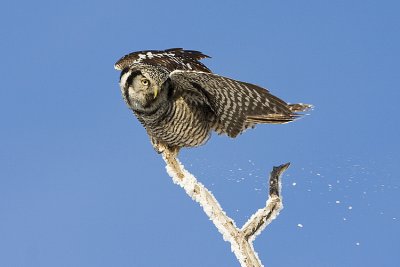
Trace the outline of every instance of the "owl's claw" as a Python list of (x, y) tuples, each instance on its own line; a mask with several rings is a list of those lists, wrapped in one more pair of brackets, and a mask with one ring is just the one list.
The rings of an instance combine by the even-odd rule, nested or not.
[(175, 156), (177, 156), (179, 152), (180, 148), (177, 146), (169, 146), (162, 142), (160, 142), (157, 140), (153, 138), (151, 138), (151, 142), (154, 149), (158, 154), (161, 154), (168, 151), (171, 154)]
[(162, 154), (167, 148), (166, 146), (158, 142), (154, 143), (153, 141), (152, 143), (153, 147), (155, 151), (159, 154)]

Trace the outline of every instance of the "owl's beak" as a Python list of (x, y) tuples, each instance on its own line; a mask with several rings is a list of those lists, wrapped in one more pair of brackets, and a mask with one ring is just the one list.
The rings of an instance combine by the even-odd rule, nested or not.
[(154, 93), (153, 91), (154, 95), (154, 99), (157, 97), (159, 89), (158, 86), (154, 86)]

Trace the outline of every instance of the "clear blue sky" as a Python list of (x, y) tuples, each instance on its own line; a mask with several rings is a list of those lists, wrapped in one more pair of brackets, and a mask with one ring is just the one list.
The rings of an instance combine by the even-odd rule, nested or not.
[(240, 225), (265, 202), (267, 174), (273, 165), (291, 161), (292, 165), (283, 178), (284, 211), (255, 241), (255, 246), (265, 266), (398, 266), (400, 262), (399, 125), (398, 104), (400, 96), (399, 47), (400, 1), (341, 0), (281, 1), (73, 1), (3, 1), (0, 11), (1, 57), (0, 123), (0, 267), (174, 266), (239, 266), (229, 247), (203, 212), (167, 175), (161, 157), (154, 152), (144, 130), (124, 104), (118, 86), (119, 73), (112, 68), (119, 56), (136, 50), (178, 47), (199, 50), (211, 56), (205, 62), (215, 73), (264, 86), (287, 101), (313, 103), (315, 107), (310, 116), (289, 125), (259, 126), (236, 139), (214, 136), (205, 147), (181, 151), (181, 160), (217, 197), (227, 212)]

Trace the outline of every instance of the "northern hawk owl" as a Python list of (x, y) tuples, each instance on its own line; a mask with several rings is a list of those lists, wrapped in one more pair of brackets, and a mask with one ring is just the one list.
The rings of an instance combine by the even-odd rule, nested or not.
[(133, 52), (123, 57), (115, 63), (115, 68), (121, 71), (120, 78), (120, 88), (125, 102), (145, 128), (156, 151), (161, 152), (163, 147), (178, 151), (183, 147), (194, 147), (204, 144), (208, 139), (212, 131), (234, 138), (248, 128), (261, 123), (269, 123), (280, 124), (292, 121), (300, 116), (297, 112), (307, 110), (311, 105), (301, 104), (289, 104), (273, 95), (266, 89), (253, 84), (235, 80), (212, 73), (200, 60), (209, 57), (198, 51), (186, 50), (178, 48), (161, 51), (153, 50)]

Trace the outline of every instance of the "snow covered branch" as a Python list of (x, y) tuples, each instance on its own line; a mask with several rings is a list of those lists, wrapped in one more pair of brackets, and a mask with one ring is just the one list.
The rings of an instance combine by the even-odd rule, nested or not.
[(281, 188), (281, 183), (280, 178), (283, 172), (289, 167), (289, 162), (278, 167), (274, 167), (270, 175), (269, 186), (270, 184), (269, 197), (264, 208), (258, 210), (244, 225), (241, 229), (237, 227), (233, 219), (228, 216), (224, 211), (213, 194), (190, 173), (183, 166), (176, 157), (177, 151), (164, 150), (163, 155), (164, 160), (167, 164), (166, 168), (168, 173), (172, 178), (175, 183), (182, 187), (191, 198), (200, 204), (204, 211), (214, 224), (222, 235), (225, 241), (230, 242), (232, 250), (243, 267), (258, 267), (263, 266), (254, 249), (252, 243), (256, 237), (272, 220), (276, 218), (280, 211), (283, 207), (280, 196)]

